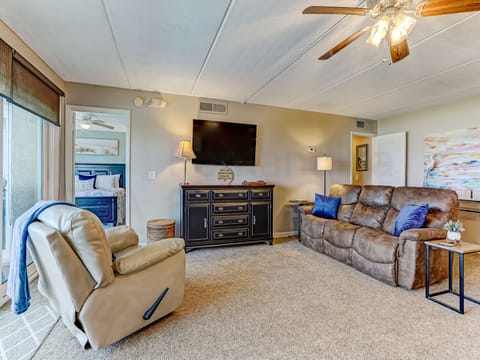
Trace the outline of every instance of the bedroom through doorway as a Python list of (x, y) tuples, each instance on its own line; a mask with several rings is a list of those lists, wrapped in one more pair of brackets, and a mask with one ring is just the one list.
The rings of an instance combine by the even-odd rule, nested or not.
[(70, 166), (71, 182), (71, 200), (78, 206), (93, 212), (97, 215), (105, 227), (111, 227), (130, 223), (129, 197), (130, 121), (130, 111), (126, 110), (97, 108), (76, 106), (67, 106), (67, 116), (71, 131), (72, 158)]

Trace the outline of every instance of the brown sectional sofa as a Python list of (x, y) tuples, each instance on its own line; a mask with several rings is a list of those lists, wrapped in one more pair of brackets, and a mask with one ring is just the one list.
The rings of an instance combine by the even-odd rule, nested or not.
[[(370, 186), (342, 185), (336, 184), (330, 188), (329, 195), (341, 198), (336, 220), (324, 219), (311, 214), (312, 206), (301, 207), (301, 242), (311, 248), (352, 266), (356, 269), (388, 284), (409, 289), (425, 286), (425, 241), (445, 238), (447, 232), (441, 228), (445, 222), (451, 219), (457, 219), (459, 206), (457, 194), (453, 190), (412, 187)], [(429, 203), (429, 210), (424, 228), (406, 230), (398, 237), (391, 235), (395, 220), (400, 210), (407, 204), (422, 204)], [(430, 258), (431, 263), (430, 278), (432, 283), (446, 278), (448, 274), (448, 261), (446, 251), (433, 251)]]

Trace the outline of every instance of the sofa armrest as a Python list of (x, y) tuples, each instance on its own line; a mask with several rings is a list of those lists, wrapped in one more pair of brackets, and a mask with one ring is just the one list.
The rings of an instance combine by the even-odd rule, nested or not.
[(170, 239), (165, 239), (143, 246), (138, 246), (129, 248), (117, 254), (117, 257), (113, 264), (113, 269), (118, 273), (124, 275), (132, 273), (141, 270), (166, 259), (176, 254), (184, 249), (184, 240), (181, 238), (168, 238)]
[(445, 239), (447, 234), (446, 230), (434, 228), (420, 228), (418, 229), (410, 229), (402, 232), (399, 237), (400, 241), (404, 240), (417, 241), (429, 241), (434, 240)]
[(138, 245), (138, 236), (134, 230), (125, 225), (109, 228), (105, 230), (106, 237), (109, 244), (112, 252), (114, 253), (129, 247), (133, 246)]
[(300, 206), (298, 207), (299, 209), (300, 215), (306, 215), (311, 214), (313, 207), (314, 206)]

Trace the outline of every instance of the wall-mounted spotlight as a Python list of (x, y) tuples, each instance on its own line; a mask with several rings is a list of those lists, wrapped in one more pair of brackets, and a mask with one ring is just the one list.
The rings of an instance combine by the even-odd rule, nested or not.
[(166, 108), (168, 102), (160, 98), (148, 98), (145, 100), (141, 97), (137, 97), (134, 99), (134, 103), (135, 107), (141, 107), (143, 106), (155, 108)]

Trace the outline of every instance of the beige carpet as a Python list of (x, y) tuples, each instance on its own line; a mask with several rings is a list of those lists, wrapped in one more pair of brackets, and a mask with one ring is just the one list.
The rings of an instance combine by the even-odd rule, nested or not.
[[(466, 314), (462, 316), (425, 299), (423, 290), (409, 291), (388, 286), (358, 272), (352, 268), (307, 248), (295, 241), (269, 246), (263, 245), (197, 250), (187, 254), (187, 277), (184, 303), (175, 313), (145, 329), (103, 350), (83, 350), (59, 320), (33, 359), (480, 359), (480, 306), (466, 302)], [(467, 291), (480, 299), (480, 256), (469, 255), (467, 265)]]

